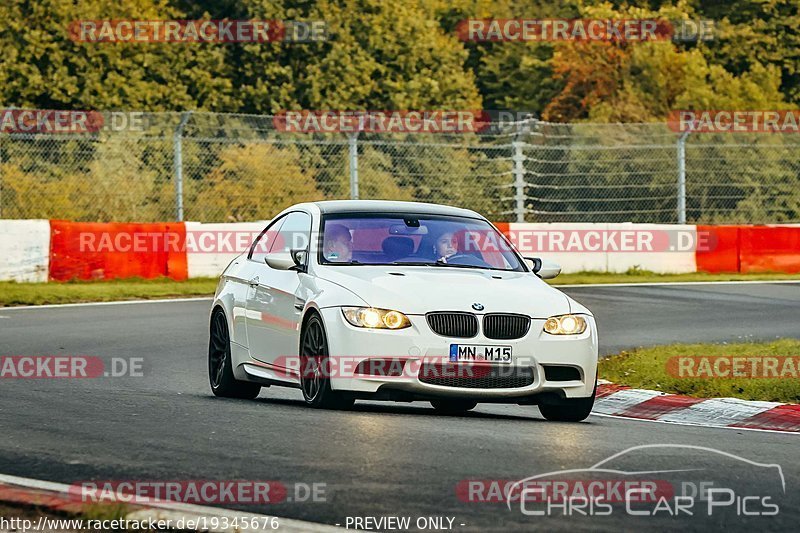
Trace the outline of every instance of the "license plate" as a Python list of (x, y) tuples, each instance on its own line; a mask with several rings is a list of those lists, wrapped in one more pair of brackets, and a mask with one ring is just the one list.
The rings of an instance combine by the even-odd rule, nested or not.
[(512, 360), (512, 346), (506, 346), (468, 345), (458, 344), (450, 344), (450, 362), (482, 362), (491, 363), (510, 364)]

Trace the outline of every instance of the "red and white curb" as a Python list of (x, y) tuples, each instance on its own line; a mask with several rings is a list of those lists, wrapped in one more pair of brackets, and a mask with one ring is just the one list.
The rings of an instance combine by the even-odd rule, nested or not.
[(599, 380), (593, 414), (688, 425), (800, 433), (800, 405), (761, 401), (750, 401), (732, 398), (721, 398), (705, 399), (641, 389), (636, 389)]
[[(298, 532), (317, 533), (340, 532), (343, 528), (299, 520), (243, 512), (221, 508), (203, 506), (160, 500), (152, 500), (143, 504), (130, 505), (130, 512), (122, 518), (131, 522), (170, 521), (174, 524), (192, 521), (205, 524), (224, 523), (223, 517), (230, 523), (245, 521), (249, 524), (264, 524), (262, 529), (249, 527), (248, 531), (276, 531), (269, 525), (272, 518), (276, 518), (278, 525), (277, 530), (293, 533)], [(85, 504), (76, 500), (74, 486), (0, 474), (0, 502), (71, 514), (78, 514), (85, 508)], [(241, 528), (213, 528), (209, 527), (202, 530), (214, 533), (241, 532)]]

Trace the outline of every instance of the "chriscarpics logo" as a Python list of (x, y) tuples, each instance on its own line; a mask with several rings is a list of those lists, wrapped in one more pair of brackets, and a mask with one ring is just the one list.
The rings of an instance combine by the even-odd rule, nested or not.
[[(603, 517), (617, 515), (647, 519), (706, 517), (715, 521), (773, 517), (786, 507), (786, 483), (781, 465), (756, 460), (709, 447), (675, 444), (655, 444), (631, 447), (587, 467), (545, 472), (502, 485), (502, 495), (509, 510), (519, 512), (528, 517)], [(475, 498), (497, 498), (497, 488), (467, 485), (460, 487), (463, 493)]]

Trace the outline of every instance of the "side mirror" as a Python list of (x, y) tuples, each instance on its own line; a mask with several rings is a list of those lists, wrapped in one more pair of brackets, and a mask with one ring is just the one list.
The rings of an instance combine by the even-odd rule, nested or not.
[(266, 256), (266, 263), (272, 268), (279, 270), (303, 270), (307, 256), (307, 251), (303, 249), (301, 250), (292, 250), (289, 252), (279, 252), (268, 254)]
[(296, 267), (295, 261), (294, 260), (289, 252), (277, 252), (266, 255), (266, 261), (267, 265), (276, 270), (290, 270)]
[(542, 279), (552, 279), (558, 276), (561, 272), (561, 266), (554, 262), (537, 258), (526, 257), (525, 259), (529, 264), (534, 274), (535, 274)]

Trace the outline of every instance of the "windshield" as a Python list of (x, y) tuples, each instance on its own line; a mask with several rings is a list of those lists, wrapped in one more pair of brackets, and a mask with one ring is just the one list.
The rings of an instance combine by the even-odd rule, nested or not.
[(518, 256), (493, 226), (484, 220), (454, 216), (420, 215), (346, 214), (324, 216), (322, 224), (322, 240), (319, 258), (320, 264), (430, 266), (521, 271), (525, 270)]

